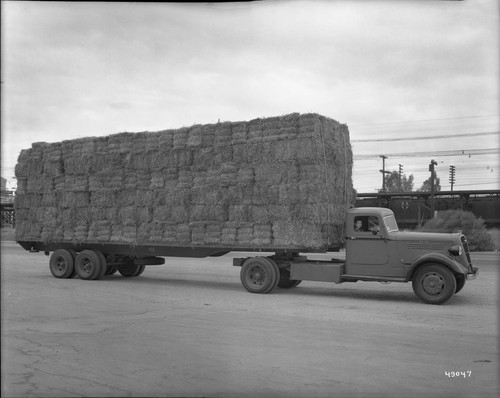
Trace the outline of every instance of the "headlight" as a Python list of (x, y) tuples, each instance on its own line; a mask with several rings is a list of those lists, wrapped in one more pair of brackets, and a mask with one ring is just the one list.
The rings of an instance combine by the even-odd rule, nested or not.
[(458, 246), (453, 246), (449, 249), (449, 253), (453, 255), (458, 256), (462, 255), (462, 246), (456, 245)]

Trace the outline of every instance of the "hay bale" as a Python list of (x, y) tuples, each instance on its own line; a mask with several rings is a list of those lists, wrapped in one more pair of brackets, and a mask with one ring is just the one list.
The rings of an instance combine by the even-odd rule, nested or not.
[(104, 137), (90, 137), (53, 143), (34, 143), (30, 149), (21, 151), (16, 168), (18, 183), (15, 202), (19, 240), (30, 238), (47, 241), (139, 243), (156, 242), (160, 244), (175, 246), (219, 245), (239, 247), (321, 249), (340, 239), (345, 209), (352, 199), (352, 154), (347, 126), (317, 114), (293, 114), (247, 121), (199, 125), (172, 130), (134, 133), (125, 132)]

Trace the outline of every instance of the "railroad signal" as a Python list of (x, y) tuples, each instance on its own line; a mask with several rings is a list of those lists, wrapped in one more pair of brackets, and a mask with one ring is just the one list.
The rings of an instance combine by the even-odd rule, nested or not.
[(449, 181), (451, 185), (451, 191), (453, 191), (453, 187), (455, 182), (455, 167), (456, 166), (453, 165), (449, 166), (449, 173), (450, 171)]
[(434, 190), (435, 192), (435, 179), (436, 175), (435, 170), (435, 166), (439, 163), (433, 159), (432, 159), (429, 165), (429, 170), (431, 173), (430, 181), (431, 183), (431, 208), (433, 216), (435, 212), (435, 211)]

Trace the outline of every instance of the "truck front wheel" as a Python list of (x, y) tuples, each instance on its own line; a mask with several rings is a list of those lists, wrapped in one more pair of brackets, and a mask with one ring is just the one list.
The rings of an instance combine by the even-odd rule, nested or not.
[(274, 289), (277, 284), (280, 277), (278, 267), (273, 264), (270, 260), (264, 257), (254, 257), (248, 259), (243, 263), (240, 274), (241, 281), (246, 290), (252, 293), (267, 293)]
[(57, 249), (51, 256), (49, 262), (50, 270), (53, 276), (57, 278), (71, 278), (74, 274), (74, 261), (73, 257), (69, 251), (64, 249)]
[(416, 271), (412, 281), (413, 290), (417, 296), (424, 302), (430, 304), (441, 304), (447, 301), (456, 291), (456, 280), (454, 275), (447, 267), (437, 264), (430, 264), (424, 266)]

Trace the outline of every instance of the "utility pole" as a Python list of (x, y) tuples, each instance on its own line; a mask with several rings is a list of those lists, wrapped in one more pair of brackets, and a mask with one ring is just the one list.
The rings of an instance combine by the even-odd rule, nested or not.
[(399, 173), (398, 171), (399, 177), (399, 192), (402, 192), (402, 179), (403, 165), (399, 164)]
[(453, 165), (449, 166), (449, 168), (450, 172), (449, 181), (451, 185), (451, 191), (453, 191), (453, 187), (455, 182), (455, 167), (456, 166)]
[(379, 157), (383, 159), (383, 168), (380, 170), (379, 170), (382, 174), (382, 192), (386, 192), (385, 176), (386, 174), (390, 174), (390, 172), (385, 170), (385, 159), (387, 159), (387, 156), (383, 155), (379, 155)]
[(429, 170), (431, 173), (431, 205), (432, 217), (434, 217), (435, 207), (434, 195), (435, 185), (435, 166), (439, 163), (433, 159), (432, 159), (429, 165)]

